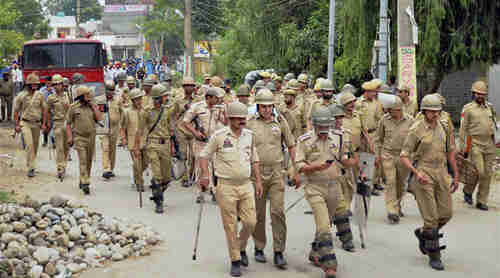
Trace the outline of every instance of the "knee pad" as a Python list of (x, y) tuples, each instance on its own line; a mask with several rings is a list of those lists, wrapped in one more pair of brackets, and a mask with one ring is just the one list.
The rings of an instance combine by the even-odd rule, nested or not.
[(443, 234), (439, 234), (438, 229), (432, 229), (431, 231), (427, 230), (423, 230), (422, 236), (424, 240), (424, 247), (428, 254), (429, 253), (434, 253), (439, 252), (447, 247), (445, 246), (440, 246), (439, 243), (439, 239), (443, 237)]
[(337, 228), (337, 232), (336, 234), (340, 239), (343, 242), (351, 240), (353, 240), (353, 237), (352, 232), (350, 228), (350, 222), (348, 217), (346, 216), (336, 216), (333, 222)]

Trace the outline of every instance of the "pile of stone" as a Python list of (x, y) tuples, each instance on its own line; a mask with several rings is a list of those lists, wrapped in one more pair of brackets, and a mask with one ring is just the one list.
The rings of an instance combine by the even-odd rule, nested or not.
[(87, 207), (69, 198), (54, 195), (47, 203), (41, 203), (28, 197), (20, 204), (0, 204), (0, 278), (9, 277), (17, 277), (46, 278), (51, 277), (66, 278), (92, 267), (100, 267), (110, 261), (120, 261), (129, 257), (149, 255), (152, 247), (162, 241), (160, 235), (147, 226), (128, 220), (106, 217), (96, 212), (89, 211)]

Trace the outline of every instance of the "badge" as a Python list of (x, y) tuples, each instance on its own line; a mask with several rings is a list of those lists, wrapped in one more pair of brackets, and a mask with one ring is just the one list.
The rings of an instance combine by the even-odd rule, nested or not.
[(223, 145), (223, 148), (229, 148), (233, 147), (233, 145), (229, 139), (227, 138), (226, 138)]

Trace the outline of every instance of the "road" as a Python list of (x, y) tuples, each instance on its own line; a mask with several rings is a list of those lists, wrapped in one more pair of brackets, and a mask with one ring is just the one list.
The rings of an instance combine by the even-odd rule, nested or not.
[[(25, 185), (40, 199), (46, 199), (56, 193), (70, 195), (87, 203), (90, 208), (111, 216), (133, 219), (152, 226), (164, 236), (165, 242), (153, 252), (151, 256), (114, 263), (106, 268), (93, 269), (81, 274), (81, 278), (138, 277), (229, 277), (229, 260), (221, 218), (216, 205), (209, 203), (204, 211), (197, 262), (191, 260), (192, 256), (196, 221), (198, 211), (193, 188), (184, 188), (175, 183), (165, 193), (167, 207), (163, 216), (153, 213), (154, 205), (149, 199), (150, 193), (144, 193), (144, 208), (138, 208), (138, 194), (131, 187), (131, 165), (128, 150), (118, 149), (118, 166), (114, 173), (118, 176), (110, 181), (104, 181), (101, 177), (100, 149), (98, 145), (96, 162), (94, 166), (90, 196), (84, 196), (78, 188), (78, 165), (76, 151), (72, 152), (74, 160), (68, 166), (68, 176), (62, 184), (55, 177), (55, 161), (49, 161), (46, 147), (41, 149), (39, 164), (40, 176), (31, 181), (44, 180), (35, 186)], [(433, 271), (427, 263), (428, 258), (419, 253), (413, 230), (422, 224), (414, 199), (406, 197), (404, 210), (406, 214), (399, 225), (388, 225), (382, 196), (374, 198), (370, 215), (367, 248), (361, 250), (357, 228), (352, 226), (355, 239), (356, 253), (349, 253), (341, 250), (339, 240), (335, 242), (338, 261), (338, 277), (346, 278), (363, 277), (399, 277), (411, 278), (432, 277), (449, 278), (470, 277), (490, 278), (499, 277), (500, 269), (500, 217), (498, 209), (483, 212), (466, 206), (461, 199), (461, 193), (456, 193), (454, 205), (454, 217), (444, 229), (444, 243), (448, 247), (443, 252), (443, 260), (446, 268), (444, 272)], [(289, 267), (286, 271), (276, 269), (272, 264), (272, 249), (269, 243), (265, 250), (269, 262), (265, 264), (256, 263), (253, 257), (253, 244), (251, 239), (248, 250), (250, 266), (242, 271), (245, 278), (323, 277), (322, 271), (308, 263), (307, 258), (314, 231), (313, 216), (302, 213), (308, 209), (307, 201), (302, 201), (287, 214), (288, 234), (286, 257)], [(286, 205), (300, 197), (303, 192), (287, 188)]]

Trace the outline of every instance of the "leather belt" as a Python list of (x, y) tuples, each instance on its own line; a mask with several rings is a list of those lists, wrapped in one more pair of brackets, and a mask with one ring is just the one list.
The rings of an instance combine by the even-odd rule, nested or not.
[(166, 144), (169, 140), (169, 138), (149, 138), (148, 141), (152, 143), (161, 144)]
[(373, 129), (368, 129), (367, 131), (368, 133), (372, 133), (376, 131), (376, 128), (371, 128)]
[(28, 120), (24, 118), (22, 118), (22, 121), (33, 123), (39, 123), (42, 121), (40, 120), (34, 121)]

